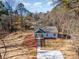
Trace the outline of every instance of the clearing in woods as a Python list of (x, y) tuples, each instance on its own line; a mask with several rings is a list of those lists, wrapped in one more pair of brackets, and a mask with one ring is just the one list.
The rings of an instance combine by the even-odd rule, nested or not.
[[(35, 59), (36, 57), (36, 53), (37, 55), (36, 50), (36, 42), (32, 31), (28, 31), (24, 32), (18, 31), (19, 32), (12, 33), (7, 36), (3, 37), (5, 38), (0, 39), (0, 51), (2, 58), (7, 59)], [(62, 51), (63, 54), (65, 59), (74, 59), (74, 58), (78, 59), (78, 50), (77, 49), (78, 45), (77, 47), (78, 43), (79, 45), (78, 40), (77, 41), (75, 40), (74, 39), (76, 39), (77, 38), (73, 38), (73, 39), (73, 41), (72, 39), (71, 41), (72, 37), (71, 39), (68, 40), (64, 39), (66, 40), (62, 39), (57, 39), (53, 40), (49, 39), (50, 40), (45, 40), (45, 47), (42, 47), (43, 50), (58, 50)], [(4, 43), (2, 41), (3, 39)]]

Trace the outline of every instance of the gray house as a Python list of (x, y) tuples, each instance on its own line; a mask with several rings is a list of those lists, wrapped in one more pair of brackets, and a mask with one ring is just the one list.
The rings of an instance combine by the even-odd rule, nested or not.
[(46, 33), (45, 32), (45, 37), (43, 38), (49, 39), (58, 38), (58, 32), (57, 27), (53, 26), (47, 26), (43, 28)]
[(58, 38), (58, 31), (56, 27), (54, 26), (45, 26), (47, 27), (37, 28), (34, 33), (35, 35), (35, 39), (46, 39), (44, 38), (49, 39)]

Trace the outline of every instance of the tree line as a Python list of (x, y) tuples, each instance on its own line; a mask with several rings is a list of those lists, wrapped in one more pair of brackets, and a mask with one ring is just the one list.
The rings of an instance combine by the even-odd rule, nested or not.
[[(3, 2), (4, 1), (0, 1), (0, 25), (5, 32), (6, 30), (11, 32), (16, 29), (14, 28), (16, 25), (13, 23), (16, 22), (14, 23), (18, 22), (16, 23), (20, 22), (21, 23), (17, 26), (20, 26), (23, 28), (24, 24), (23, 25), (24, 21), (24, 17), (27, 16), (25, 15), (32, 16), (32, 13), (28, 10), (26, 9), (23, 3), (19, 3), (16, 7), (16, 9), (14, 11), (13, 9), (6, 0), (6, 5), (9, 7), (7, 8)], [(19, 21), (17, 20), (20, 19)], [(14, 22), (14, 20), (15, 20), (15, 21)]]

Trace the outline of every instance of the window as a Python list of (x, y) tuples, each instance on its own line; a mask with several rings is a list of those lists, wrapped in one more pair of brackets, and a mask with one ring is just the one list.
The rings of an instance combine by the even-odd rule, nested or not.
[(53, 34), (55, 38), (56, 35), (57, 34)]

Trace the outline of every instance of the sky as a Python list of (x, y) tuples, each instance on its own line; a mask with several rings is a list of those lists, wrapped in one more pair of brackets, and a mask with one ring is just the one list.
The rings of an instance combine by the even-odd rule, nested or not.
[[(47, 12), (47, 11), (51, 11), (52, 9), (54, 7), (52, 6), (52, 0), (6, 0), (6, 1), (8, 1), (8, 2), (12, 6), (13, 9), (15, 9), (18, 3), (23, 3), (26, 9), (34, 13), (39, 13), (39, 12)], [(5, 1), (5, 0), (4, 0)]]

